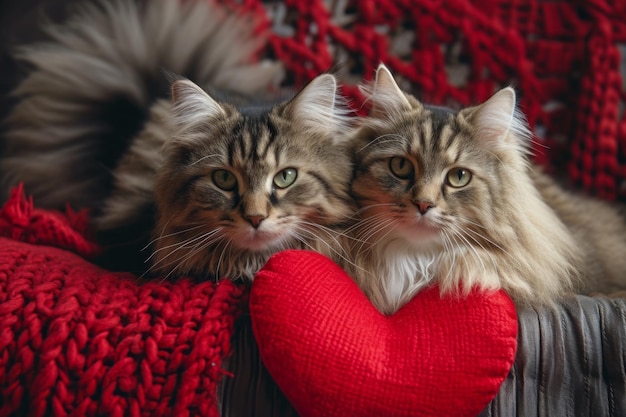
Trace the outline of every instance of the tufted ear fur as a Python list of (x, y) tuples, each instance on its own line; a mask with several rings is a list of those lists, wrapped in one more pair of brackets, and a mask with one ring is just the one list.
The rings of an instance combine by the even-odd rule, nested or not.
[(406, 94), (400, 89), (388, 68), (384, 64), (380, 64), (376, 72), (376, 76), (374, 82), (366, 86), (361, 86), (361, 91), (369, 98), (372, 103), (372, 108), (370, 113), (370, 117), (381, 119), (391, 119), (396, 115), (412, 109), (413, 107)]
[(476, 130), (476, 136), (478, 140), (490, 148), (495, 147), (511, 147), (527, 149), (530, 132), (522, 114), (518, 112), (516, 105), (516, 96), (515, 92), (511, 86), (500, 90), (496, 93), (484, 103), (474, 108), (469, 117), (470, 120)]
[(301, 90), (287, 105), (285, 109), (289, 117), (304, 125), (304, 128), (319, 132), (323, 134), (329, 134), (344, 133), (348, 130), (351, 124), (351, 119), (348, 115), (349, 111), (346, 106), (345, 99), (338, 93), (338, 85), (335, 77), (330, 74), (322, 74), (314, 79)]
[(172, 85), (171, 90), (174, 107), (173, 111), (175, 123), (180, 126), (191, 124), (204, 120), (224, 115), (224, 111), (220, 105), (202, 89), (192, 81), (184, 79), (175, 81)]

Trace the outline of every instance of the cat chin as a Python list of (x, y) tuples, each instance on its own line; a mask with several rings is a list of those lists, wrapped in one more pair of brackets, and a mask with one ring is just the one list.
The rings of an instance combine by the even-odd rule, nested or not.
[(281, 234), (257, 230), (254, 230), (249, 232), (241, 233), (234, 237), (231, 240), (234, 245), (240, 249), (257, 253), (261, 253), (274, 251), (277, 247), (282, 247), (281, 243), (285, 241), (285, 238)]
[(261, 254), (274, 252), (281, 246), (278, 242), (274, 241), (250, 241), (243, 244), (235, 244), (236, 247), (242, 250), (247, 251), (251, 253)]
[(441, 234), (440, 227), (427, 220), (421, 219), (414, 219), (404, 222), (397, 227), (396, 230), (397, 235), (403, 238), (413, 245), (420, 246), (429, 246), (433, 244), (441, 244)]

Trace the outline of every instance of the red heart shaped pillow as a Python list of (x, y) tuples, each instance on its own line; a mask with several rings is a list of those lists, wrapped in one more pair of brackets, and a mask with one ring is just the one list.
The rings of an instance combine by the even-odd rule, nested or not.
[(301, 416), (476, 416), (492, 400), (511, 367), (515, 356), (517, 331), (516, 311), (510, 298), (501, 291), (489, 294), (473, 293), (466, 297), (441, 299), (436, 288), (423, 291), (393, 316), (384, 316), (377, 311), (350, 278), (336, 265), (322, 255), (303, 251), (286, 251), (272, 257), (254, 281), (250, 297), (250, 307), (254, 333), (258, 343), (262, 360), (275, 380)]

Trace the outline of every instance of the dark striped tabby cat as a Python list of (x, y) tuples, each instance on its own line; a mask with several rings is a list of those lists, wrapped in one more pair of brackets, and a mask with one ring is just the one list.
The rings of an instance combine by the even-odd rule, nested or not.
[(355, 141), (356, 177), (351, 188), (359, 206), (361, 219), (353, 230), (356, 241), (353, 250), (357, 266), (351, 272), (364, 291), (383, 313), (393, 313), (422, 288), (438, 282), (443, 293), (466, 291), (475, 286), (487, 290), (504, 288), (518, 304), (549, 304), (573, 290), (611, 292), (626, 289), (626, 229), (623, 219), (612, 206), (566, 192), (528, 161), (530, 133), (522, 116), (516, 109), (516, 97), (513, 89), (505, 87), (481, 105), (459, 111), (426, 105), (400, 90), (386, 67), (380, 65), (369, 93), (373, 108), (369, 117), (363, 119)]
[[(155, 240), (154, 267), (161, 272), (199, 275), (210, 271), (219, 276), (251, 278), (273, 252), (290, 248), (313, 249), (334, 258), (342, 257), (340, 226), (348, 221), (355, 211), (349, 193), (352, 165), (344, 135), (348, 132), (348, 121), (339, 105), (334, 76), (327, 74), (319, 76), (306, 86), (293, 100), (270, 107), (237, 108), (226, 103), (218, 103), (189, 81), (178, 81), (173, 86), (175, 134), (165, 140), (165, 162), (159, 173), (156, 188), (158, 211), (157, 235)], [(128, 162), (127, 177), (135, 170), (135, 152), (131, 149), (121, 166)], [(126, 205), (126, 194), (117, 194), (115, 204)], [(153, 140), (161, 135), (157, 128), (147, 138)], [(122, 178), (126, 184), (132, 178)]]
[[(272, 253), (285, 248), (310, 248), (333, 255), (339, 250), (332, 227), (353, 215), (348, 189), (353, 167), (343, 138), (349, 127), (333, 75), (320, 75), (291, 100), (276, 103), (268, 92), (283, 69), (276, 64), (256, 63), (251, 59), (265, 39), (251, 18), (231, 13), (210, 1), (151, 0), (142, 4), (128, 0), (114, 0), (86, 4), (71, 21), (46, 27), (52, 41), (20, 48), (19, 56), (34, 68), (14, 92), (18, 100), (7, 121), (6, 152), (1, 162), (5, 190), (21, 181), (40, 206), (59, 208), (69, 203), (74, 207), (91, 208), (98, 238), (107, 248), (104, 266), (141, 272), (146, 255), (137, 253), (152, 238), (150, 262), (153, 272), (167, 276), (193, 275), (202, 278), (250, 278)], [(209, 94), (195, 83), (213, 89)]]

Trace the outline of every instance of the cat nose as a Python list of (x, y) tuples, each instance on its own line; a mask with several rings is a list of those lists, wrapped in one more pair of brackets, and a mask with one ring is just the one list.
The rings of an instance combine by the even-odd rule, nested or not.
[(267, 216), (261, 215), (246, 215), (245, 217), (247, 220), (255, 229), (259, 227), (261, 223), (266, 217)]
[(426, 212), (435, 207), (435, 204), (431, 202), (425, 201), (413, 201), (414, 204), (422, 215), (426, 214)]

